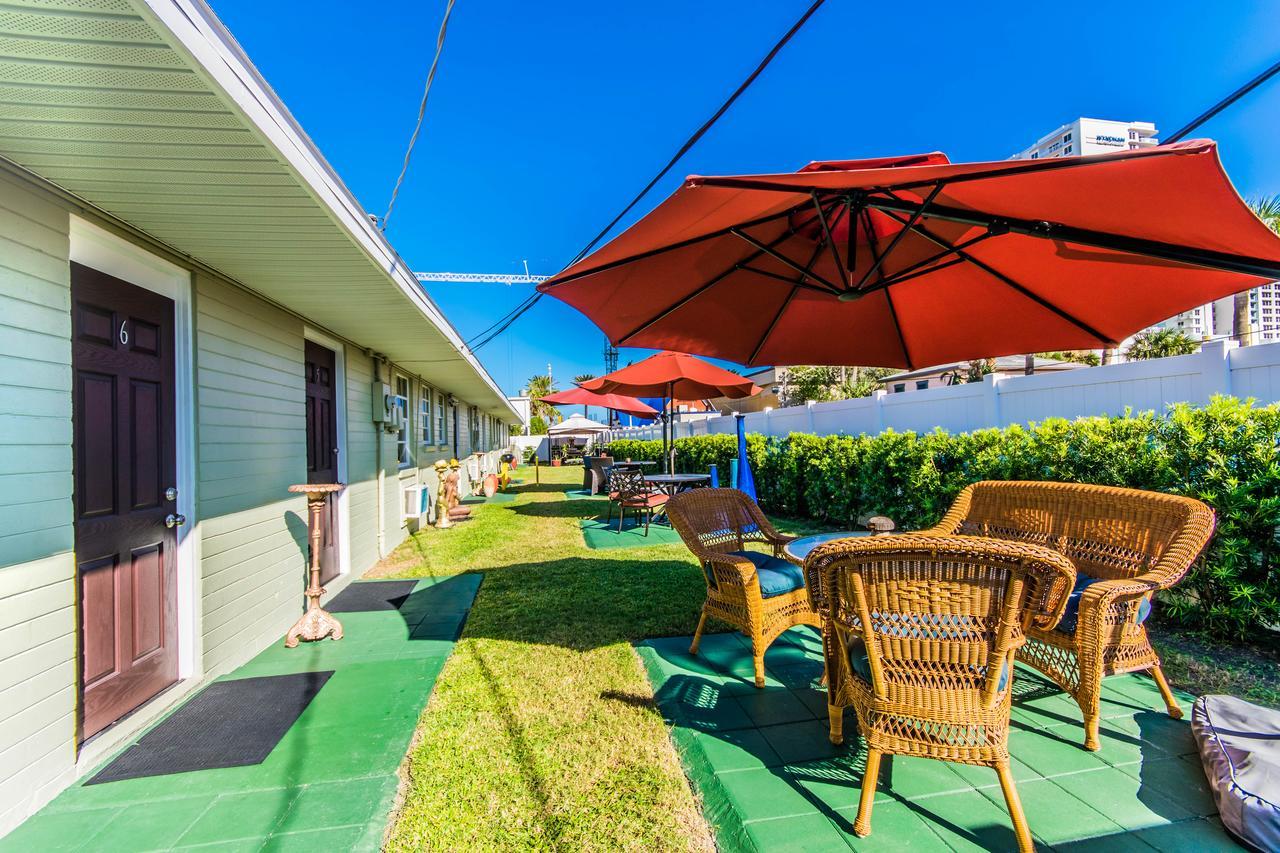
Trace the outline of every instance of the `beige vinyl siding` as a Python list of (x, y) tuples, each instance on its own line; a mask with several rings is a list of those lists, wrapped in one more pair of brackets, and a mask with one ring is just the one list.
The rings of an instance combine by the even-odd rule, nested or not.
[(306, 500), (288, 493), (288, 486), (306, 481), (305, 443), (306, 435), (302, 321), (241, 290), (202, 273), (196, 276), (197, 493), (199, 518), (203, 664), (207, 674), (222, 672), (285, 631), (300, 611), (301, 576), (306, 564)]
[(66, 777), (75, 759), (76, 624), (73, 544), (70, 303), (68, 211), (48, 195), (13, 176), (0, 173), (0, 836), (47, 796), (42, 792)]
[(378, 480), (375, 460), (379, 429), (372, 421), (372, 396), (373, 368), (372, 359), (349, 345), (345, 350), (346, 365), (348, 500), (350, 519), (349, 529), (352, 572), (357, 575), (378, 561), (377, 496)]

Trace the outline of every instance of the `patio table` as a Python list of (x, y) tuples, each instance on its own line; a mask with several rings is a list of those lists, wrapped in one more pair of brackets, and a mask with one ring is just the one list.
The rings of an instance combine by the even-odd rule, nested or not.
[(710, 475), (698, 474), (653, 474), (645, 476), (645, 480), (670, 496), (674, 495), (688, 488), (693, 488), (710, 482)]
[(810, 552), (820, 545), (836, 540), (854, 537), (863, 537), (871, 535), (871, 531), (836, 531), (797, 538), (787, 543), (783, 548), (784, 556), (790, 561), (798, 565), (802, 565)]

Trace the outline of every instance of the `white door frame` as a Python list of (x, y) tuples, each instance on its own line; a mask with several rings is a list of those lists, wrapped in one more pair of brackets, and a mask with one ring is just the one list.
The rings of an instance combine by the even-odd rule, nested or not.
[[(338, 451), (337, 478), (340, 483), (348, 484), (348, 470), (345, 346), (341, 342), (309, 326), (303, 326), (304, 339), (329, 349), (335, 353), (335, 402)], [(350, 520), (349, 489), (343, 489), (338, 495), (339, 577), (347, 575), (351, 569)]]
[(176, 561), (178, 620), (178, 676), (181, 681), (200, 675), (202, 668), (198, 653), (199, 590), (198, 563), (198, 518), (196, 512), (196, 465), (194, 387), (194, 342), (192, 308), (192, 275), (190, 271), (169, 262), (85, 219), (71, 214), (69, 259), (170, 299), (174, 302), (175, 358), (175, 399), (177, 512), (187, 518), (186, 524), (178, 528)]

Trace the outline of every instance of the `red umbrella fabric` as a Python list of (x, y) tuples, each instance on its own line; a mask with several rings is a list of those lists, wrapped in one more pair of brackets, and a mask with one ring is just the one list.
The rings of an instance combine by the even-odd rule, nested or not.
[(724, 397), (735, 399), (752, 396), (761, 390), (748, 379), (693, 356), (676, 352), (661, 352), (632, 365), (583, 383), (581, 387), (590, 391), (653, 397), (669, 397), (681, 400), (691, 400)]
[(615, 345), (666, 348), (723, 358), (747, 365), (829, 364), (913, 367), (959, 360), (1047, 350), (1111, 348), (1133, 332), (1184, 310), (1280, 277), (1280, 240), (1248, 210), (1223, 173), (1214, 142), (1202, 140), (1115, 154), (950, 165), (944, 154), (814, 163), (797, 173), (731, 177), (691, 177), (668, 200), (603, 248), (538, 286), (594, 319)]
[(573, 388), (541, 397), (541, 401), (556, 405), (576, 405), (597, 406), (640, 417), (649, 418), (658, 416), (658, 410), (633, 397), (620, 394), (591, 392), (577, 385)]

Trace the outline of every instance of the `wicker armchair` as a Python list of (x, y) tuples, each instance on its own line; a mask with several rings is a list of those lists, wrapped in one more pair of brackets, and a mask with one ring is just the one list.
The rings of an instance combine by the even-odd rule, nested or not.
[(1150, 611), (1152, 594), (1170, 587), (1183, 577), (1208, 543), (1215, 525), (1214, 512), (1202, 502), (1182, 496), (1104, 486), (1045, 482), (985, 482), (967, 487), (931, 534), (964, 534), (1048, 545), (1070, 558), (1079, 574), (1062, 623), (1033, 629), (1018, 658), (1044, 673), (1077, 701), (1084, 717), (1086, 750), (1098, 750), (1101, 678), (1123, 672), (1150, 671), (1172, 717), (1183, 715), (1170, 690), (1143, 623)]
[[(778, 533), (752, 499), (739, 490), (726, 488), (689, 489), (672, 497), (667, 505), (667, 516), (687, 547), (700, 562), (707, 585), (707, 596), (689, 652), (696, 654), (709, 615), (733, 625), (751, 638), (755, 685), (761, 689), (765, 686), (764, 655), (770, 644), (787, 629), (799, 625), (821, 626), (818, 615), (812, 610), (804, 586), (802, 569), (782, 558), (782, 547), (794, 538)], [(746, 550), (747, 543), (761, 543), (769, 547), (769, 553)]]
[(825, 656), (828, 678), (831, 741), (841, 743), (844, 706), (853, 706), (868, 752), (854, 832), (862, 837), (868, 833), (882, 755), (901, 754), (992, 767), (997, 773), (1021, 850), (1032, 850), (1031, 838), (1013, 782), (1007, 745), (1014, 657), (1030, 629), (1058, 622), (1076, 573), (1069, 560), (1055, 551), (1040, 546), (960, 536), (945, 537), (910, 534), (901, 536), (845, 539), (819, 546), (806, 560), (806, 574), (822, 577)]

